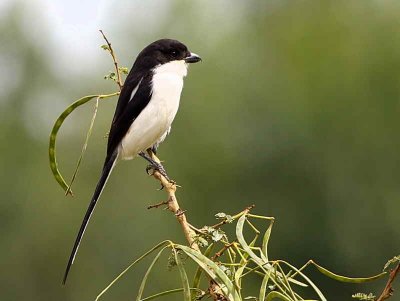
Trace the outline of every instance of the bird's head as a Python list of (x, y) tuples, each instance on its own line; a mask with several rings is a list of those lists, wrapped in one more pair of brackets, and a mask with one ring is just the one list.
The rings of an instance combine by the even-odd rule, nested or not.
[(170, 39), (160, 39), (150, 44), (141, 51), (136, 60), (135, 64), (137, 63), (142, 64), (146, 66), (146, 68), (154, 68), (154, 67), (172, 62), (180, 62), (184, 64), (195, 63), (201, 61), (201, 59), (197, 54), (190, 52), (186, 46), (182, 43), (176, 40)]

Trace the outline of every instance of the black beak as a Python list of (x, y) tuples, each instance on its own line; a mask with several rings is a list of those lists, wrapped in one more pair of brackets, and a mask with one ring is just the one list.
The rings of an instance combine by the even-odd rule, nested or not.
[(203, 60), (196, 54), (192, 53), (190, 53), (190, 55), (184, 59), (186, 63), (195, 63)]

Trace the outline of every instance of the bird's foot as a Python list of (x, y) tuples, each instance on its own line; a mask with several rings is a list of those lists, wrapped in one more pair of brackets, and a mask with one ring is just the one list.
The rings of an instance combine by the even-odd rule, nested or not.
[[(150, 164), (146, 167), (146, 171), (148, 175), (153, 175), (155, 171), (157, 171), (163, 176), (164, 176), (167, 181), (172, 184), (176, 184), (176, 182), (175, 181), (170, 179), (165, 170), (163, 166), (159, 163), (155, 162)], [(162, 186), (161, 190), (163, 188)]]

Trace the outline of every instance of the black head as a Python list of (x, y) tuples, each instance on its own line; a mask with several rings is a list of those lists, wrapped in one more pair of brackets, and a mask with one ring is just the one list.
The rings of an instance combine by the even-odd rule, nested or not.
[(141, 51), (138, 56), (135, 62), (134, 67), (142, 67), (148, 69), (153, 68), (158, 65), (167, 63), (172, 61), (181, 60), (185, 61), (187, 63), (195, 63), (201, 61), (201, 58), (197, 55), (190, 52), (186, 46), (182, 43), (176, 40), (170, 39), (160, 39), (150, 44)]

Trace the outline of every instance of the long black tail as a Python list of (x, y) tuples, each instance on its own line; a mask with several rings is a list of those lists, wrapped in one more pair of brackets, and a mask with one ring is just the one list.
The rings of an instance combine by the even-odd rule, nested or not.
[(82, 223), (77, 236), (70, 256), (68, 262), (65, 272), (63, 280), (63, 284), (65, 284), (71, 267), (73, 263), (79, 247), (81, 241), (86, 228), (88, 224), (90, 218), (95, 208), (97, 202), (110, 175), (113, 168), (115, 164), (117, 157), (116, 151), (111, 157), (107, 159), (103, 167), (102, 173), (95, 190), (90, 203), (86, 212)]

